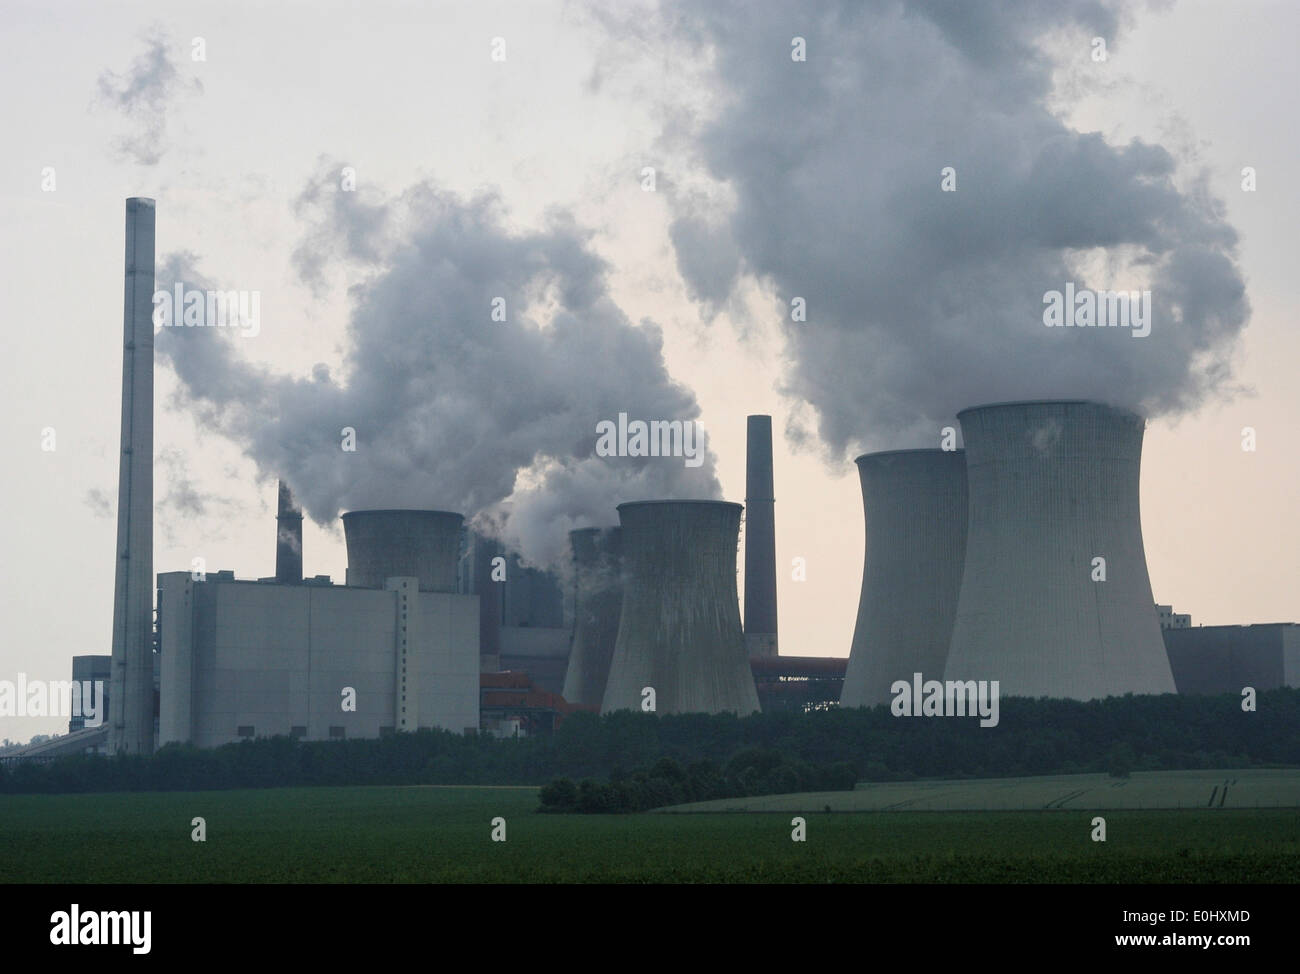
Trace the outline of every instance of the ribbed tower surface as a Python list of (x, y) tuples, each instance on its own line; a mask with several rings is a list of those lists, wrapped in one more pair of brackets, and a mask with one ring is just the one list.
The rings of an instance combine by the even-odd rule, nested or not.
[[(1172, 693), (1175, 689), (1154, 606), (1143, 546), (1139, 506), (1139, 479), (1144, 420), (1132, 412), (1089, 401), (1043, 401), (979, 406), (959, 413), (965, 443), (969, 497), (968, 534), (962, 584), (945, 678), (999, 681), (1002, 696), (1047, 696), (1085, 700), (1127, 693)], [(1094, 580), (1096, 558), (1104, 559), (1105, 581)]]
[(625, 586), (617, 641), (601, 712), (642, 708), (643, 688), (654, 688), (657, 713), (718, 712), (752, 713), (760, 709), (741, 629), (736, 582), (737, 548), (741, 505), (714, 501), (648, 501), (620, 505)]
[(866, 530), (866, 544), (859, 610), (841, 698), (842, 707), (869, 707), (890, 702), (890, 686), (899, 679), (911, 682), (913, 674), (920, 671), (926, 679), (941, 679), (946, 665), (956, 612), (966, 548), (967, 492), (964, 452), (935, 450), (901, 450), (858, 457)]

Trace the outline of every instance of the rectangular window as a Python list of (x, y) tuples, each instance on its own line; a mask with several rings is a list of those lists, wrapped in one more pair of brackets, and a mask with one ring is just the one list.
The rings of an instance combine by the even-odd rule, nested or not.
[(329, 726), (329, 738), (345, 738), (345, 728), (342, 726)]

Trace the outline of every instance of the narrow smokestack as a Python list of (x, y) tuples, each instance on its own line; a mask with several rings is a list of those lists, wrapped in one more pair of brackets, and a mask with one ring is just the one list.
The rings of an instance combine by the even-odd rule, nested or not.
[(736, 589), (736, 556), (741, 504), (712, 501), (650, 501), (619, 504), (624, 571), (624, 592), (617, 640), (601, 708), (603, 713), (624, 709), (643, 710), (653, 691), (656, 713), (720, 712), (751, 713), (760, 709), (744, 643)]
[(148, 755), (153, 749), (153, 624), (152, 517), (153, 495), (153, 305), (155, 257), (155, 200), (132, 197), (126, 201), (124, 337), (117, 543), (109, 727), (109, 751)]
[(964, 566), (968, 498), (964, 452), (923, 449), (868, 454), (858, 458), (866, 531), (864, 568), (857, 620), (841, 698), (842, 707), (871, 707), (890, 702), (895, 680), (911, 681), (917, 671), (927, 679), (941, 679), (945, 671)]
[(745, 523), (745, 614), (744, 627), (746, 647), (749, 657), (778, 655), (777, 625), (773, 466), (771, 416), (752, 415), (747, 418), (747, 461)]
[(302, 548), (302, 513), (295, 503), (290, 489), (284, 481), (280, 481), (277, 514), (277, 537), (275, 578), (279, 584), (300, 584), (303, 577)]
[(623, 593), (621, 573), (621, 528), (581, 528), (570, 533), (575, 581), (574, 631), (562, 695), (569, 702), (599, 707), (602, 703), (617, 638)]
[(968, 535), (962, 583), (945, 676), (948, 680), (999, 680), (1002, 696), (1054, 697), (1086, 700), (1114, 695), (1174, 693), (1175, 687), (1152, 597), (1140, 526), (1139, 479), (1144, 420), (1134, 413), (1095, 402), (1075, 400), (1007, 403), (971, 408), (958, 413), (966, 449), (969, 493)]
[(387, 578), (403, 576), (416, 577), (421, 591), (454, 593), (456, 589), (456, 573), (463, 516), (457, 513), (422, 510), (373, 510), (348, 512), (342, 515), (348, 563), (346, 580), (348, 585), (367, 588), (383, 588)]

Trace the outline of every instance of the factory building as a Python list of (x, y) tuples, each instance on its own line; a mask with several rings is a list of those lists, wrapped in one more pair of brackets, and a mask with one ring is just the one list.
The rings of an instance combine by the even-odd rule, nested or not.
[(1258, 692), (1284, 687), (1300, 687), (1300, 626), (1291, 622), (1237, 626), (1170, 627), (1164, 630), (1163, 635), (1169, 661), (1179, 694), (1238, 694), (1246, 687), (1253, 687)]
[(1172, 605), (1165, 605), (1157, 604), (1156, 608), (1162, 631), (1170, 629), (1182, 629), (1191, 627), (1191, 614), (1180, 614), (1173, 611)]
[(205, 748), (248, 738), (281, 735), (312, 740), (375, 736), (426, 727), (475, 732), (479, 724), (479, 609), (477, 597), (456, 593), (456, 558), (460, 542), (461, 515), (438, 511), (385, 510), (348, 512), (343, 517), (348, 560), (347, 585), (238, 581), (228, 572), (197, 578), (187, 571), (159, 575), (160, 743), (186, 742)]
[(506, 671), (528, 673), (536, 689), (555, 694), (562, 693), (572, 634), (571, 613), (567, 610), (561, 581), (555, 573), (525, 566), (518, 557), (493, 539), (468, 530), (458, 568), (458, 590), (480, 598), (481, 671), (487, 673)]

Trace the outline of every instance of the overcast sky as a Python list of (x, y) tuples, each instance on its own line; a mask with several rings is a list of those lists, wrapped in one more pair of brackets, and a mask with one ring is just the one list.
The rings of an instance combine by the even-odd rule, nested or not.
[[(187, 570), (193, 559), (252, 578), (273, 573), (275, 476), (297, 476), (307, 511), (304, 569), (342, 579), (346, 560), (334, 510), (385, 503), (486, 512), (540, 560), (553, 555), (569, 527), (614, 520), (614, 502), (662, 496), (744, 498), (744, 416), (774, 415), (780, 645), (787, 655), (848, 655), (861, 577), (864, 523), (853, 456), (867, 450), (933, 445), (962, 406), (1025, 397), (1094, 396), (1149, 413), (1142, 482), (1144, 538), (1155, 597), (1205, 625), (1298, 620), (1297, 354), (1295, 57), (1300, 8), (1283, 2), (913, 4), (616, 4), (618, 14), (532, 0), (526, 3), (288, 3), (6, 4), (0, 19), (0, 79), (4, 84), (0, 262), (11, 307), (0, 373), (7, 511), (0, 533), (0, 679), (67, 679), (72, 655), (110, 653), (121, 362), (124, 198), (156, 198), (159, 280), (260, 293), (258, 334), (198, 329), (160, 334), (157, 371), (155, 570)], [(708, 462), (609, 462), (592, 454), (596, 422), (622, 411), (648, 419), (698, 418), (709, 432)], [(1065, 285), (1152, 291), (1151, 336), (1044, 329), (1042, 294)], [(64, 720), (5, 718), (0, 739), (66, 730)], [(342, 424), (358, 428), (359, 450), (345, 464), (337, 440)], [(507, 321), (490, 319), (492, 297), (506, 297)], [(807, 581), (790, 580), (793, 558), (807, 559)], [(791, 321), (793, 299), (804, 298), (807, 321)], [(1242, 450), (1242, 428), (1256, 430), (1257, 450)], [(943, 168), (954, 169), (956, 192), (942, 192)]]

